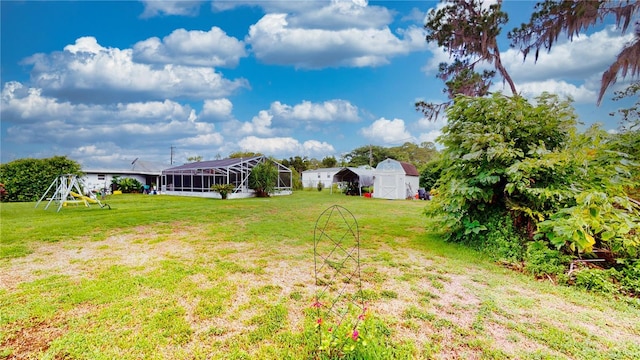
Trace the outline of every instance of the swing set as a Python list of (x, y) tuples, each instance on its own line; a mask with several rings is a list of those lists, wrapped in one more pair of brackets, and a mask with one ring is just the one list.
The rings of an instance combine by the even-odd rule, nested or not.
[[(45, 210), (47, 210), (53, 201), (58, 205), (57, 212), (59, 212), (61, 208), (70, 205), (83, 205), (87, 207), (91, 204), (96, 204), (103, 208), (111, 209), (109, 205), (100, 201), (95, 194), (84, 195), (83, 189), (87, 189), (87, 187), (83, 180), (76, 175), (72, 174), (66, 174), (60, 176), (54, 180), (41, 198), (40, 198), (35, 207), (37, 208), (44, 199), (48, 200)], [(56, 189), (50, 197), (47, 197), (52, 189)]]

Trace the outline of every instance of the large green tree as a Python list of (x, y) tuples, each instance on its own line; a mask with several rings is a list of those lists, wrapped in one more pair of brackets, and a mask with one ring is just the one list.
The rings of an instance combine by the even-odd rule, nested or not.
[(295, 156), (288, 159), (283, 159), (279, 162), (283, 165), (291, 169), (295, 169), (299, 174), (306, 170), (310, 168), (312, 161), (307, 158), (309, 157), (303, 156), (304, 157), (299, 156)]
[(333, 156), (329, 156), (322, 159), (321, 163), (323, 168), (329, 168), (336, 167), (338, 163), (337, 159)]
[(344, 155), (344, 159), (349, 166), (358, 167), (358, 166), (369, 165), (374, 167), (380, 162), (387, 158), (391, 158), (392, 154), (389, 148), (374, 145), (365, 146), (359, 147)]
[(0, 165), (0, 183), (4, 184), (7, 193), (4, 198), (5, 201), (35, 201), (40, 198), (55, 179), (61, 175), (68, 174), (82, 175), (80, 164), (64, 156), (55, 156), (50, 158), (38, 159), (28, 158), (15, 160), (5, 164)]

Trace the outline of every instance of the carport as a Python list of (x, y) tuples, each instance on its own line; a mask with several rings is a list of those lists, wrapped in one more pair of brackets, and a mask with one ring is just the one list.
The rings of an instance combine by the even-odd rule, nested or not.
[[(374, 181), (373, 176), (373, 170), (368, 168), (354, 167), (346, 167), (339, 170), (333, 177), (333, 183), (340, 183), (347, 184), (348, 187), (356, 189), (358, 195), (362, 196), (362, 187), (369, 186), (373, 186)], [(333, 186), (331, 190), (332, 192)]]

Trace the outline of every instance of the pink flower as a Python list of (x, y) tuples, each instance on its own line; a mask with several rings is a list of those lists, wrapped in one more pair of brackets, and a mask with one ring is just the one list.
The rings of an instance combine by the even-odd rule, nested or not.
[(322, 303), (320, 303), (320, 302), (316, 300), (312, 305), (312, 307), (317, 308), (318, 308), (322, 307)]
[(322, 318), (318, 318), (317, 320), (317, 324), (320, 325), (322, 324)]
[(359, 333), (357, 329), (355, 330), (354, 330), (351, 337), (353, 341), (357, 341), (359, 336)]

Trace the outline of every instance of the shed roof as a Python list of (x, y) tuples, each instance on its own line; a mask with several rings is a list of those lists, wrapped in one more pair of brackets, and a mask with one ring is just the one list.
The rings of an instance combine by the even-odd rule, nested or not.
[(378, 172), (382, 172), (386, 173), (391, 172), (400, 173), (401, 171), (404, 175), (409, 176), (420, 176), (416, 168), (413, 164), (407, 162), (403, 162), (389, 158), (388, 158), (377, 164), (376, 170)]
[(420, 175), (416, 167), (412, 164), (405, 162), (400, 162), (404, 170), (406, 175), (411, 176), (420, 176)]
[(335, 174), (333, 178), (333, 182), (338, 182), (347, 181), (351, 182), (358, 181), (360, 186), (373, 186), (373, 170), (369, 169), (360, 168), (352, 167), (345, 167), (340, 170)]

